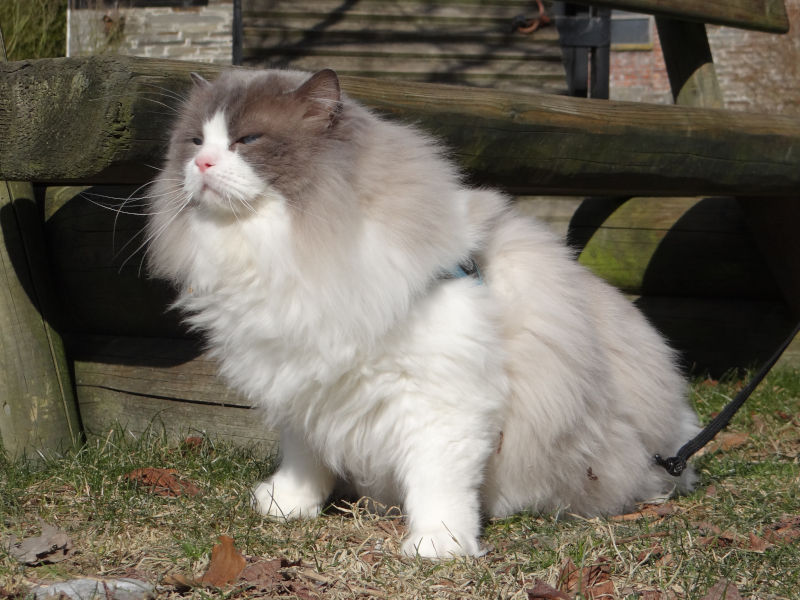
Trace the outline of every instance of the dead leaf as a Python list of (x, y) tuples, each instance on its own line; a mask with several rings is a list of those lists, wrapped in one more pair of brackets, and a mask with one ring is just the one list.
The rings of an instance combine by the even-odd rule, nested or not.
[(786, 517), (780, 521), (770, 526), (764, 533), (764, 538), (768, 541), (774, 543), (785, 543), (800, 538), (800, 516)]
[(641, 551), (637, 556), (636, 559), (639, 563), (652, 558), (657, 559), (662, 556), (664, 552), (663, 548), (660, 544), (656, 543), (646, 550)]
[(593, 563), (578, 569), (569, 557), (562, 565), (558, 579), (558, 590), (573, 595), (580, 592), (589, 599), (610, 598), (614, 597), (614, 586), (610, 579), (611, 564), (608, 558), (601, 556)]
[(743, 537), (729, 530), (722, 531), (719, 527), (711, 523), (705, 522), (700, 522), (695, 524), (698, 529), (707, 535), (698, 537), (698, 542), (705, 547), (723, 547), (742, 546)]
[(724, 578), (721, 578), (715, 585), (710, 588), (702, 600), (743, 600), (736, 586)]
[(660, 591), (656, 590), (646, 590), (641, 593), (640, 600), (662, 600), (664, 597), (664, 593)]
[(571, 600), (569, 595), (547, 584), (539, 579), (535, 579), (534, 582), (533, 587), (525, 590), (528, 600)]
[(574, 563), (571, 558), (567, 558), (562, 565), (558, 575), (557, 586), (558, 589), (565, 592), (573, 593), (577, 591), (580, 583), (580, 573), (578, 568)]
[(200, 452), (203, 447), (205, 443), (205, 438), (198, 436), (190, 436), (183, 439), (180, 445), (181, 450), (184, 455), (191, 452)]
[(766, 430), (767, 425), (766, 421), (762, 415), (757, 413), (751, 413), (751, 420), (753, 424), (755, 432), (762, 433)]
[(586, 590), (586, 595), (589, 600), (596, 600), (609, 599), (613, 600), (616, 596), (614, 586), (612, 580), (604, 580), (593, 585)]
[(190, 590), (196, 587), (201, 587), (202, 585), (197, 580), (185, 576), (179, 573), (169, 574), (163, 577), (161, 581), (161, 585), (174, 587), (178, 593), (182, 593)]
[(38, 536), (26, 538), (18, 542), (15, 536), (9, 537), (4, 544), (7, 548), (10, 555), (22, 563), (27, 565), (50, 564), (62, 561), (72, 553), (73, 542), (64, 531), (41, 520), (41, 534)]
[(210, 563), (206, 572), (199, 580), (200, 583), (215, 587), (220, 587), (226, 584), (234, 581), (240, 576), (246, 565), (246, 560), (234, 546), (234, 541), (230, 536), (222, 535), (219, 538), (220, 543), (212, 548), (212, 553)]
[(695, 456), (701, 456), (705, 454), (717, 451), (728, 451), (744, 445), (750, 440), (750, 436), (744, 432), (722, 432), (715, 437), (711, 442), (697, 452)]
[(751, 532), (749, 535), (749, 544), (748, 549), (755, 552), (762, 553), (774, 545), (770, 543)]
[(720, 535), (722, 532), (720, 528), (712, 523), (705, 521), (700, 521), (693, 524), (702, 533), (709, 535)]
[(278, 582), (282, 582), (287, 579), (280, 571), (287, 566), (287, 560), (278, 558), (266, 561), (260, 561), (246, 566), (239, 576), (240, 580), (246, 581), (259, 589), (266, 590), (271, 588)]
[(660, 567), (668, 567), (672, 565), (674, 561), (673, 553), (667, 553), (663, 555), (658, 557), (655, 564)]
[(641, 506), (640, 510), (634, 512), (621, 515), (614, 515), (608, 518), (613, 521), (631, 521), (646, 518), (663, 518), (676, 512), (676, 507), (670, 501), (662, 504), (646, 504)]
[(200, 494), (200, 490), (192, 483), (179, 477), (175, 469), (153, 468), (148, 467), (137, 469), (126, 474), (124, 478), (146, 487), (150, 493), (166, 497), (187, 496), (195, 496)]

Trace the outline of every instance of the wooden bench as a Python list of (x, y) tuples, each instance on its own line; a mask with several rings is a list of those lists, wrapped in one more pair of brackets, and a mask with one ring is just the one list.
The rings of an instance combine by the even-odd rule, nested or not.
[[(473, 182), (503, 187), (515, 195), (550, 195), (550, 199), (525, 202), (532, 213), (569, 220), (570, 242), (582, 251), (580, 260), (631, 295), (695, 366), (720, 370), (756, 363), (791, 329), (800, 309), (800, 246), (795, 239), (800, 185), (800, 118), (736, 113), (710, 108), (721, 103), (703, 22), (780, 32), (789, 29), (781, 0), (730, 0), (698, 3), (694, 0), (612, 0), (593, 3), (655, 13), (677, 106), (660, 106), (345, 77), (342, 82), (347, 93), (391, 117), (413, 122), (446, 140)], [(0, 437), (11, 454), (55, 450), (86, 434), (103, 436), (116, 421), (136, 434), (151, 426), (175, 433), (191, 428), (241, 442), (272, 444), (275, 437), (254, 427), (250, 405), (222, 386), (196, 340), (185, 333), (176, 315), (166, 310), (172, 293), (164, 283), (146, 279), (141, 270), (141, 215), (118, 214), (95, 205), (107, 196), (125, 197), (151, 178), (165, 149), (173, 109), (190, 84), (190, 70), (213, 78), (219, 67), (130, 57), (98, 56), (0, 64), (0, 179), (13, 182), (0, 187), (0, 267), (5, 281), (0, 287)], [(563, 196), (593, 196), (585, 201), (552, 199)], [(790, 358), (800, 365), (800, 351), (795, 343)]]

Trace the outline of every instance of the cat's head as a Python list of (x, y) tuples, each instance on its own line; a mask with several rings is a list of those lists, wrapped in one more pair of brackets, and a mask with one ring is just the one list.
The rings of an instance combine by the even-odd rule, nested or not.
[(338, 78), (332, 70), (324, 70), (312, 75), (295, 72), (233, 70), (224, 73), (212, 83), (194, 74), (194, 87), (188, 100), (182, 109), (172, 134), (168, 156), (168, 175), (182, 187), (183, 197), (201, 209), (223, 214), (245, 215), (266, 199), (277, 196), (292, 199), (302, 195), (302, 187), (312, 181), (320, 153), (337, 138), (342, 107), (342, 100)]

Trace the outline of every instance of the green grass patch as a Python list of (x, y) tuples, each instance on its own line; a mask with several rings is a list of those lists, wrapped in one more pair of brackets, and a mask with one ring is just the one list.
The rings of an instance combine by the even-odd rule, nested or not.
[[(796, 598), (800, 566), (800, 371), (780, 370), (770, 375), (726, 431), (729, 447), (712, 448), (693, 461), (702, 479), (696, 492), (639, 515), (598, 519), (526, 514), (487, 523), (483, 539), (490, 549), (486, 556), (437, 563), (398, 557), (405, 524), (395, 512), (379, 517), (359, 505), (337, 504), (312, 521), (279, 523), (264, 519), (250, 509), (249, 488), (275, 468), (273, 457), (204, 438), (189, 445), (175, 443), (156, 431), (135, 438), (120, 428), (63, 457), (36, 462), (12, 461), (0, 454), (0, 540), (12, 535), (19, 539), (38, 535), (43, 520), (64, 530), (73, 541), (74, 552), (59, 563), (25, 567), (0, 547), (0, 598), (22, 598), (33, 585), (87, 576), (139, 578), (159, 586), (159, 598), (321, 597), (328, 598), (527, 598), (537, 579), (556, 587), (574, 566), (578, 573), (591, 574), (616, 598), (702, 598), (722, 577), (736, 585), (743, 598)], [(171, 576), (198, 577), (208, 569), (211, 552), (220, 535), (228, 535), (250, 563), (283, 559), (278, 582), (268, 589), (240, 582), (217, 589), (175, 586)], [(198, 495), (161, 496), (127, 477), (133, 470), (151, 468), (169, 469), (201, 491)], [(705, 422), (742, 386), (732, 378), (719, 381), (694, 381), (691, 399)], [(600, 589), (588, 587), (583, 598)]]
[(0, 22), (8, 61), (64, 56), (66, 52), (66, 22), (67, 0), (0, 0)]

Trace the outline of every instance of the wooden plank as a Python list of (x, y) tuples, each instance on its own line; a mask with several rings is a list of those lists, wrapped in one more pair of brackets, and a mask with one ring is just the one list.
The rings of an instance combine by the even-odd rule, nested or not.
[[(580, 261), (608, 281), (629, 293), (775, 299), (781, 296), (751, 237), (741, 209), (733, 198), (661, 198), (657, 203), (648, 198), (614, 199), (534, 198), (518, 200), (523, 211), (548, 223), (581, 252)], [(91, 333), (121, 336), (187, 337), (178, 314), (167, 310), (174, 294), (163, 282), (147, 278), (141, 271), (138, 253), (125, 263), (128, 252), (115, 258), (114, 246), (136, 245), (143, 217), (121, 215), (90, 202), (86, 198), (126, 198), (133, 188), (107, 187), (99, 188), (48, 189), (45, 207), (47, 242), (69, 333)]]
[(249, 408), (251, 403), (240, 397), (224, 385), (217, 377), (216, 363), (205, 355), (202, 349), (202, 343), (198, 338), (190, 339), (92, 335), (80, 333), (68, 335), (66, 341), (68, 351), (75, 363), (75, 380), (77, 388), (92, 388), (114, 390), (128, 394), (144, 396), (152, 395), (171, 400), (183, 400), (196, 404), (214, 405)]
[(595, 198), (586, 200), (572, 218), (568, 234), (571, 244), (581, 249), (580, 262), (612, 284), (628, 293), (658, 296), (685, 296), (703, 298), (755, 299), (777, 301), (781, 298), (779, 289), (749, 232), (741, 209), (734, 198), (660, 198), (656, 203), (649, 198), (634, 198), (627, 200)]
[(45, 454), (64, 450), (80, 441), (80, 427), (67, 360), (60, 337), (53, 326), (57, 319), (44, 249), (40, 213), (30, 184), (0, 182), (0, 343), (0, 442), (11, 456)]
[(777, 33), (785, 33), (789, 31), (790, 24), (783, 0), (607, 0), (573, 0), (577, 3), (599, 6), (604, 6), (677, 19)]
[(120, 427), (138, 437), (145, 433), (166, 434), (169, 439), (179, 440), (187, 436), (202, 434), (209, 436), (213, 440), (220, 439), (244, 446), (256, 446), (264, 452), (276, 452), (278, 443), (278, 434), (264, 426), (258, 426), (259, 416), (255, 409), (214, 405), (198, 405), (193, 403), (149, 396), (133, 395), (119, 391), (79, 386), (78, 390), (81, 414), (88, 437), (104, 437), (113, 429)]
[(339, 0), (246, 0), (243, 7), (243, 14), (247, 23), (253, 19), (266, 18), (278, 21), (288, 18), (303, 16), (314, 23), (317, 29), (332, 27), (343, 21), (365, 19), (373, 22), (388, 21), (407, 21), (411, 20), (424, 21), (446, 20), (450, 22), (499, 22), (504, 26), (518, 14), (532, 14), (538, 12), (535, 5), (528, 0), (507, 1), (463, 0), (438, 0), (434, 2), (423, 0), (361, 0), (357, 2), (343, 3)]
[[(748, 115), (745, 120), (738, 113), (481, 90), (440, 85), (343, 78), (343, 87), (353, 96), (395, 118), (413, 121), (449, 143), (455, 156), (478, 182), (490, 182), (515, 191), (562, 194), (649, 195), (698, 194), (793, 196), (800, 185), (800, 119), (775, 115)], [(128, 57), (99, 56), (80, 59), (46, 59), (0, 65), (0, 177), (49, 182), (144, 182), (154, 174), (152, 166), (164, 152), (171, 115), (170, 108), (189, 87), (188, 72), (195, 70), (213, 78), (219, 67), (182, 62)]]
[(515, 32), (514, 21), (521, 16), (532, 16), (538, 12), (528, 4), (399, 1), (393, 2), (367, 0), (343, 5), (336, 1), (282, 0), (266, 2), (251, 0), (245, 8), (244, 63), (249, 66), (307, 69), (333, 68), (341, 74), (409, 81), (422, 81), (563, 94), (568, 92), (556, 27), (542, 28), (533, 36)]
[(149, 430), (164, 431), (171, 437), (180, 437), (195, 432), (203, 432), (214, 438), (221, 438), (243, 445), (258, 444), (268, 450), (277, 446), (277, 434), (263, 425), (263, 415), (248, 402), (227, 388), (216, 376), (216, 364), (202, 353), (197, 340), (81, 335), (67, 336), (67, 348), (74, 361), (76, 391), (83, 423), (88, 435), (103, 435), (115, 426), (121, 426), (137, 435)]
[(256, 61), (263, 66), (314, 71), (324, 68), (332, 68), (342, 77), (360, 77), (381, 78), (388, 81), (431, 82), (465, 85), (495, 90), (536, 91), (556, 94), (566, 92), (564, 70), (560, 59), (556, 62), (539, 61), (535, 64), (524, 61), (517, 61), (500, 64), (489, 61), (458, 59), (405, 59), (401, 57), (387, 56), (370, 57), (364, 56), (352, 57), (335, 54), (322, 56), (312, 53), (302, 56), (270, 53), (255, 54), (248, 50), (246, 64), (253, 65)]

